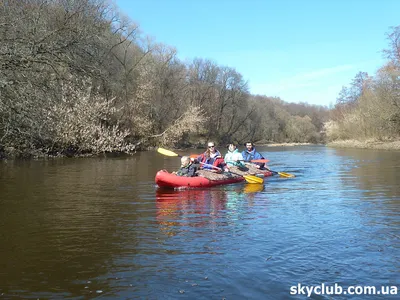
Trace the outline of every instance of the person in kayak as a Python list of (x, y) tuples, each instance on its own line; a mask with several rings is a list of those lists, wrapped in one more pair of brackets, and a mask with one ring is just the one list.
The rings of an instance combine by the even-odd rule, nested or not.
[(186, 156), (183, 156), (181, 159), (181, 165), (180, 169), (176, 172), (173, 173), (179, 176), (192, 177), (197, 176), (197, 174), (196, 173), (199, 168), (199, 165), (192, 161), (191, 161), (190, 157)]
[(229, 167), (234, 166), (241, 168), (243, 168), (246, 166), (243, 164), (243, 160), (244, 160), (242, 155), (237, 148), (237, 146), (233, 143), (231, 143), (227, 145), (228, 151), (225, 155), (224, 159), (226, 163)]
[(197, 162), (201, 163), (200, 168), (205, 169), (217, 171), (218, 171), (217, 167), (221, 170), (218, 172), (226, 171), (224, 172), (229, 172), (229, 168), (225, 162), (224, 159), (221, 154), (216, 148), (214, 142), (208, 142), (207, 149), (204, 153), (197, 157)]
[[(253, 143), (252, 142), (248, 142), (244, 144), (246, 148), (242, 153), (243, 158), (246, 162), (247, 161), (258, 159), (264, 159), (264, 157), (259, 153), (256, 150)], [(265, 165), (265, 163), (254, 163), (255, 167), (259, 169), (263, 169)]]

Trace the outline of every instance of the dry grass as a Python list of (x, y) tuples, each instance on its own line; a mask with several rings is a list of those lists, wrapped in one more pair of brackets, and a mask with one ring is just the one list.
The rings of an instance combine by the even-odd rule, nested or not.
[(312, 143), (274, 143), (272, 144), (266, 144), (266, 146), (276, 147), (283, 146), (297, 146), (308, 145), (312, 145)]
[(382, 141), (374, 139), (368, 139), (363, 141), (353, 140), (341, 140), (328, 143), (327, 146), (331, 147), (348, 148), (353, 148), (372, 149), (393, 150), (400, 150), (400, 140), (394, 140)]
[(234, 177), (238, 177), (237, 176), (230, 173), (218, 173), (213, 171), (207, 170), (200, 170), (198, 171), (197, 172), (198, 176), (204, 177), (210, 180), (222, 180)]
[(242, 169), (235, 167), (234, 166), (230, 167), (230, 172), (235, 172), (233, 173), (218, 173), (214, 171), (206, 170), (198, 170), (197, 172), (198, 176), (204, 177), (209, 179), (212, 180), (223, 180), (229, 178), (235, 178), (239, 176), (239, 175), (243, 176), (244, 175), (255, 175), (261, 172), (260, 171), (260, 170), (256, 168), (251, 164), (246, 164), (246, 168)]

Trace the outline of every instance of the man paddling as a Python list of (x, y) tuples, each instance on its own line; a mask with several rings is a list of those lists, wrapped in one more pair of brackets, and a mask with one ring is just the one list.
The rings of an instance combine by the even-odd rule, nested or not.
[[(264, 158), (261, 154), (257, 152), (252, 142), (248, 142), (244, 144), (246, 148), (242, 153), (243, 158), (245, 161), (249, 161), (257, 159), (264, 159)], [(265, 165), (265, 163), (254, 163), (256, 168), (261, 169), (263, 169)]]

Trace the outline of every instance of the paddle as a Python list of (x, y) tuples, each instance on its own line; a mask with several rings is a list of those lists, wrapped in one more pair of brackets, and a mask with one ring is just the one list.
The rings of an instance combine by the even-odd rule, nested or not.
[[(249, 183), (257, 183), (261, 184), (264, 182), (263, 178), (258, 177), (253, 175), (244, 175), (240, 174), (230, 171), (229, 171), (225, 173), (231, 173), (239, 176), (244, 177), (248, 184)], [(222, 171), (222, 169), (218, 167), (208, 164), (201, 162), (200, 163), (200, 164), (211, 167), (218, 170)]]
[(270, 161), (271, 160), (265, 159), (255, 159), (253, 160), (248, 161), (246, 160), (236, 160), (239, 161), (249, 162), (256, 163), (266, 163)]
[[(281, 176), (282, 177), (290, 178), (294, 178), (295, 176), (296, 175), (284, 172), (279, 172), (268, 169), (270, 168), (265, 167), (266, 169), (274, 174), (277, 174)], [(256, 160), (252, 160), (249, 162), (264, 162), (264, 160), (265, 159), (260, 159)], [(265, 160), (267, 162), (270, 160)], [(250, 161), (245, 161), (248, 162)]]
[[(294, 175), (289, 173), (273, 171), (266, 167), (266, 169), (274, 174), (277, 174), (281, 176), (282, 177), (290, 178), (294, 178), (296, 176)], [(261, 159), (257, 159), (259, 160), (252, 160), (249, 162), (264, 162), (264, 161), (268, 162), (270, 160)], [(248, 162), (250, 161), (245, 161)]]
[(278, 172), (271, 170), (268, 168), (266, 169), (274, 174), (277, 174), (281, 176), (282, 177), (290, 178), (294, 178), (296, 176), (293, 174), (282, 172)]
[[(249, 183), (262, 183), (264, 182), (263, 178), (251, 175), (243, 175), (233, 172), (228, 172), (242, 177)], [(158, 152), (161, 154), (172, 157), (182, 157), (182, 156), (172, 151), (162, 148), (158, 147), (160, 148), (157, 148), (157, 152)], [(206, 165), (219, 170), (223, 170), (220, 168), (216, 167), (212, 165), (207, 164), (200, 162), (200, 164)]]
[[(266, 163), (270, 161), (267, 159), (261, 159), (249, 160), (251, 161), (246, 160), (242, 159), (244, 160), (234, 160), (234, 162), (241, 161), (247, 162), (258, 163)], [(190, 158), (196, 158), (201, 155), (198, 154), (192, 154), (191, 153)]]

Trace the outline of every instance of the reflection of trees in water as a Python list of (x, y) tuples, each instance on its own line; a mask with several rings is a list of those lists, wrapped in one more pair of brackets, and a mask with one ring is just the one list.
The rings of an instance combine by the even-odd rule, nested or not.
[[(94, 279), (109, 271), (105, 267), (112, 256), (122, 252), (125, 245), (127, 232), (131, 235), (129, 243), (136, 239), (137, 232), (133, 230), (121, 230), (124, 220), (119, 218), (122, 204), (116, 205), (117, 187), (125, 184), (129, 185), (126, 173), (124, 160), (83, 160), (60, 160), (40, 162), (29, 162), (9, 168), (1, 175), (7, 185), (0, 184), (0, 191), (2, 200), (0, 204), (2, 224), (0, 234), (3, 238), (0, 254), (0, 264), (5, 272), (0, 274), (0, 282), (7, 283), (8, 290), (1, 290), (6, 294), (19, 289), (18, 295), (40, 293), (44, 297), (53, 298), (59, 291), (67, 294), (59, 295), (81, 296), (97, 289), (105, 289), (106, 282), (97, 283)], [(134, 223), (139, 216), (134, 213), (130, 216), (130, 222)], [(91, 285), (86, 282), (92, 280)]]
[[(388, 274), (388, 278), (394, 277), (399, 272), (400, 268), (398, 251), (400, 248), (400, 237), (398, 233), (400, 228), (400, 177), (399, 173), (400, 169), (400, 153), (396, 151), (370, 150), (356, 149), (337, 149), (335, 154), (342, 158), (338, 167), (338, 176), (342, 184), (341, 190), (346, 191), (344, 195), (344, 200), (353, 200), (344, 204), (352, 207), (360, 217), (362, 226), (360, 230), (352, 229), (354, 235), (356, 231), (360, 240), (355, 239), (351, 242), (353, 246), (357, 245), (361, 245), (365, 257), (369, 257), (368, 266), (374, 266), (374, 264), (379, 264), (380, 260), (385, 261), (385, 265), (391, 265), (391, 270), (394, 274)], [(359, 201), (353, 201), (354, 192), (359, 195)]]
[(349, 188), (357, 187), (362, 193), (363, 199), (370, 200), (385, 200), (381, 202), (390, 206), (392, 210), (400, 211), (400, 203), (398, 200), (400, 197), (400, 152), (394, 151), (373, 150), (351, 149), (337, 149), (336, 154), (343, 157), (351, 158), (351, 166), (343, 172), (343, 166), (338, 166), (338, 170), (340, 178), (343, 184)]
[(186, 226), (192, 227), (215, 226), (223, 226), (225, 221), (236, 219), (238, 214), (246, 213), (243, 207), (252, 206), (255, 193), (262, 191), (265, 186), (257, 184), (250, 184), (246, 185), (234, 185), (230, 188), (206, 189), (172, 190), (162, 189), (158, 189), (156, 193), (157, 203), (156, 202), (157, 212), (157, 219), (161, 230), (166, 234), (170, 236), (176, 235)]
[(226, 193), (222, 190), (200, 189), (176, 190), (168, 190), (158, 189), (156, 193), (157, 220), (161, 226), (161, 230), (165, 232), (168, 235), (172, 236), (178, 234), (181, 226), (197, 227), (206, 226), (216, 218), (218, 217), (218, 213), (225, 208), (226, 200)]

